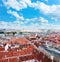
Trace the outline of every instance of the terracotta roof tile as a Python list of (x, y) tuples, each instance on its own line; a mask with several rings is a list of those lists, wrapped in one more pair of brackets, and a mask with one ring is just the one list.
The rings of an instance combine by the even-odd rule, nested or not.
[(5, 49), (6, 48), (0, 47), (0, 51), (4, 51)]
[(18, 62), (20, 61), (16, 58), (11, 58), (10, 57), (9, 62)]
[(8, 62), (8, 59), (0, 59), (0, 62)]
[(12, 38), (11, 38), (10, 42), (11, 40), (13, 44), (16, 43), (23, 44), (27, 44), (28, 42), (26, 38), (19, 38), (21, 37), (15, 38), (16, 37)]

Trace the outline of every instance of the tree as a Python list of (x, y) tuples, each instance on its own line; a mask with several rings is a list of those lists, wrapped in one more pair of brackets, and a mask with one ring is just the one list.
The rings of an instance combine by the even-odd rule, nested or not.
[(0, 34), (4, 34), (4, 32), (0, 32)]
[(17, 32), (13, 32), (13, 35), (17, 34), (15, 33)]
[(20, 34), (23, 34), (23, 32), (20, 32)]

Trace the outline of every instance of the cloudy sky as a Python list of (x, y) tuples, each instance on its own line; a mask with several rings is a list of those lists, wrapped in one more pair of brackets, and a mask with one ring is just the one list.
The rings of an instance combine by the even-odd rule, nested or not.
[(0, 30), (1, 28), (6, 29), (21, 29), (32, 30), (47, 29), (60, 29), (60, 0), (0, 0)]

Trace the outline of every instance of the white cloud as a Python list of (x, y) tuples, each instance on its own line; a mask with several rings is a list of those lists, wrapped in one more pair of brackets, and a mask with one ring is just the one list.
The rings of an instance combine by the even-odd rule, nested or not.
[(3, 0), (3, 2), (8, 9), (11, 7), (19, 11), (20, 10), (24, 8), (28, 8), (27, 7), (26, 3), (21, 0), (19, 3), (17, 0), (6, 0), (8, 1)]
[(33, 23), (39, 20), (38, 19), (37, 17), (35, 18), (29, 18), (31, 19), (27, 18), (25, 20), (25, 24), (29, 23)]
[(9, 27), (8, 22), (1, 21), (0, 24), (0, 28), (8, 28)]
[(51, 29), (60, 29), (60, 25), (56, 25), (52, 24), (50, 25)]
[(20, 0), (23, 2), (27, 4), (27, 5), (31, 5), (31, 3), (32, 5), (31, 0)]
[[(23, 21), (19, 21), (19, 20), (17, 20), (13, 22), (4, 22), (4, 21), (0, 22), (0, 28), (4, 27), (3, 28), (8, 28), (8, 29), (21, 29), (21, 30), (24, 29), (24, 30), (39, 30), (39, 29), (42, 29), (44, 27), (44, 28), (49, 28), (46, 26), (45, 25), (48, 25), (48, 23), (46, 24), (47, 20), (42, 17), (39, 18), (32, 18), (32, 19), (24, 19), (25, 21), (23, 22)], [(40, 23), (45, 23), (40, 25), (39, 22), (36, 23), (34, 23), (34, 21), (40, 21)], [(30, 22), (30, 24), (29, 25), (26, 25), (26, 23), (29, 23)], [(45, 25), (44, 25), (45, 24)]]
[[(44, 15), (48, 15), (48, 17), (51, 17), (51, 19), (55, 20), (56, 21), (60, 19), (60, 5), (52, 5), (50, 6), (42, 2), (39, 2), (39, 1), (36, 2), (34, 3), (31, 2), (31, 0), (19, 0), (19, 2), (17, 0), (9, 0), (7, 2), (5, 0), (3, 0), (3, 2), (7, 8), (10, 8), (10, 7), (18, 11), (20, 11), (21, 9), (27, 8), (28, 5), (29, 7), (33, 7), (34, 9), (37, 9), (40, 10)], [(44, 28), (45, 30), (46, 28), (50, 28), (51, 29), (51, 28), (53, 29), (53, 28), (59, 29), (60, 25), (52, 25), (52, 24), (48, 24), (48, 20), (45, 19), (43, 17), (40, 17), (40, 18), (25, 19), (23, 16), (20, 16), (17, 12), (9, 10), (7, 11), (9, 14), (11, 14), (16, 17), (17, 19), (24, 20), (24, 22), (21, 21), (16, 21), (12, 23), (12, 22), (10, 22), (8, 23), (8, 22), (1, 22), (0, 28), (1, 26), (3, 26), (3, 28), (9, 27), (8, 28), (16, 28), (16, 29), (41, 29)], [(41, 25), (39, 25), (39, 23), (31, 23), (30, 25), (24, 25), (29, 22), (40, 21)], [(46, 1), (47, 1), (47, 0)], [(25, 23), (25, 24), (24, 23)], [(21, 28), (20, 28), (21, 27)]]
[(47, 20), (42, 17), (40, 17), (40, 22), (43, 23), (48, 23), (48, 20)]
[(8, 10), (7, 13), (12, 15), (16, 17), (16, 19), (24, 20), (24, 17), (19, 15), (16, 11), (14, 11)]
[(48, 24), (43, 24), (39, 27), (41, 27), (41, 29), (60, 29), (60, 25)]
[(33, 4), (33, 6), (35, 9), (39, 9), (42, 13), (49, 16), (50, 17), (52, 17), (58, 20), (60, 19), (60, 5), (50, 5), (50, 6), (42, 2), (37, 1), (34, 6)]
[(44, 13), (45, 14), (47, 14), (55, 12), (57, 8), (57, 6), (59, 7), (59, 5), (56, 5), (58, 6), (55, 5), (49, 6), (42, 2), (36, 1), (38, 2), (34, 4), (37, 4), (33, 7), (37, 9), (38, 9)]
[[(17, 10), (21, 10), (22, 9), (27, 8), (27, 6), (32, 7), (36, 9), (38, 9), (44, 13), (45, 14), (51, 15), (54, 16), (58, 16), (59, 18), (60, 14), (60, 5), (52, 5), (50, 6), (42, 2), (36, 1), (38, 2), (32, 3), (31, 0), (18, 0), (20, 1), (14, 0), (8, 0), (7, 2), (4, 0), (3, 0), (3, 4), (4, 3), (6, 7), (10, 8), (11, 7)], [(47, 1), (48, 1), (49, 0), (47, 0)]]
[(36, 18), (26, 19), (25, 18), (25, 23), (35, 23), (35, 22), (39, 24), (39, 23), (43, 24), (42, 23), (48, 24), (48, 20), (43, 17), (34, 17)]
[(31, 23), (30, 25), (26, 26), (27, 25), (23, 26), (24, 31), (25, 30), (39, 30), (40, 29), (40, 25), (37, 23)]
[[(22, 29), (23, 26), (21, 25), (24, 24), (23, 22), (19, 21), (9, 22), (1, 21), (0, 24), (0, 28), (4, 28), (7, 29), (5, 28), (9, 29)], [(20, 27), (21, 27), (22, 28), (20, 28)]]
[(15, 0), (9, 0), (7, 1), (3, 0), (3, 2), (7, 7), (8, 8), (12, 7), (13, 8), (19, 10), (20, 8), (19, 3)]
[(24, 30), (22, 29), (27, 30), (33, 30), (46, 29), (60, 29), (60, 25), (55, 25), (47, 23), (48, 24), (41, 24), (41, 25), (37, 23), (32, 23), (29, 25), (28, 26), (23, 23), (25, 22), (17, 21), (11, 22), (7, 22), (1, 21), (0, 24), (0, 28), (4, 28), (7, 29), (5, 28), (10, 29), (17, 29)]
[[(39, 9), (43, 14), (48, 15), (51, 19), (52, 17), (58, 20), (60, 19), (60, 5), (52, 5), (50, 6), (45, 4), (45, 3), (37, 1), (38, 2), (32, 3), (31, 0), (19, 0), (19, 2), (16, 0), (9, 0), (6, 2), (3, 0), (3, 1), (7, 8), (8, 6), (10, 8), (11, 7), (17, 10), (21, 10), (22, 9), (27, 8), (27, 6), (32, 7), (36, 9)], [(17, 15), (18, 14), (14, 12), (13, 14), (16, 14), (17, 17), (20, 17)], [(10, 12), (11, 12), (11, 11), (10, 10)]]
[(7, 7), (8, 10), (10, 7), (18, 11), (21, 11), (19, 10), (23, 9), (28, 7), (26, 6), (33, 7), (37, 5), (36, 3), (32, 3), (31, 0), (18, 0), (20, 1), (14, 0), (6, 0), (8, 1), (3, 0), (4, 5)]
[(1, 23), (0, 21), (0, 28), (2, 28), (7, 29), (5, 28), (10, 29), (33, 29), (34, 28), (35, 30), (34, 26), (37, 27), (34, 25), (29, 26), (23, 25), (22, 25), (20, 21), (10, 22), (6, 22), (2, 21)]
[(58, 19), (60, 18), (51, 17), (51, 19), (57, 22), (58, 22)]
[(47, 2), (48, 2), (48, 0), (44, 0)]

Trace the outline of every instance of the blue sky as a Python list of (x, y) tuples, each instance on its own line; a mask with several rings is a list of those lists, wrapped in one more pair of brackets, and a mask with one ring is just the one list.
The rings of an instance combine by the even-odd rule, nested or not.
[(47, 29), (60, 29), (60, 0), (0, 0), (0, 28), (7, 29), (20, 29), (23, 30), (21, 29), (28, 30), (32, 30)]

